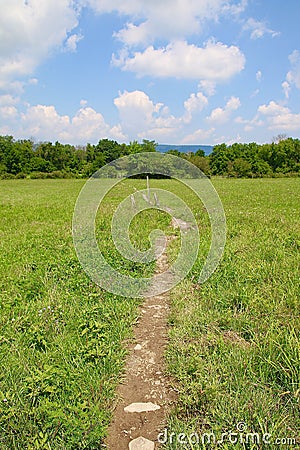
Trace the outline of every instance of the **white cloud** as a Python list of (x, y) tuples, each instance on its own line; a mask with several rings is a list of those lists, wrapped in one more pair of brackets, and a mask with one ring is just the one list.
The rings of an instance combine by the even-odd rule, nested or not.
[(259, 82), (261, 82), (262, 77), (262, 73), (259, 69), (256, 73), (256, 80)]
[(24, 127), (29, 135), (39, 139), (50, 140), (55, 136), (60, 137), (70, 125), (70, 120), (68, 115), (60, 116), (57, 112), (54, 106), (36, 105), (28, 108), (26, 112), (21, 114), (23, 127)]
[(248, 3), (248, 0), (242, 0), (238, 3), (234, 3), (230, 4), (230, 2), (226, 3), (223, 8), (223, 12), (228, 14), (234, 17), (238, 17), (240, 14), (244, 12), (247, 7)]
[(190, 96), (184, 103), (184, 107), (186, 112), (184, 118), (183, 116), (184, 121), (189, 122), (192, 120), (193, 113), (201, 111), (208, 105), (208, 99), (200, 92), (196, 93), (198, 94), (192, 93)]
[(258, 112), (264, 114), (262, 115), (271, 116), (275, 116), (279, 114), (285, 114), (289, 112), (289, 110), (287, 107), (280, 105), (274, 101), (270, 101), (270, 102), (267, 106), (266, 104), (258, 106)]
[(120, 93), (119, 97), (115, 98), (114, 103), (119, 112), (122, 126), (126, 133), (131, 134), (142, 132), (151, 126), (153, 119), (153, 115), (159, 111), (163, 105), (159, 103), (155, 105), (150, 99), (148, 95), (141, 91), (137, 91)]
[(240, 99), (237, 97), (232, 96), (228, 101), (226, 104), (225, 109), (229, 111), (233, 111), (239, 108), (241, 105)]
[(78, 24), (76, 12), (73, 3), (69, 0), (29, 0), (25, 2), (18, 0), (11, 0), (8, 2), (4, 0), (0, 0), (1, 13), (0, 16), (0, 64), (1, 68), (0, 83), (0, 87), (5, 88), (9, 86), (11, 81), (31, 74), (38, 65), (56, 48), (62, 45), (68, 34)]
[(256, 114), (254, 118), (250, 119), (244, 119), (240, 116), (236, 117), (234, 120), (235, 123), (239, 124), (244, 125), (244, 131), (248, 132), (252, 131), (251, 132), (261, 126), (265, 125), (265, 123), (264, 121), (260, 119), (258, 114)]
[(124, 134), (122, 128), (120, 124), (117, 125), (112, 127), (110, 131), (110, 138), (116, 140), (120, 142), (123, 142), (128, 141), (128, 136)]
[(2, 78), (0, 74), (0, 90), (4, 90), (5, 92), (10, 93), (14, 95), (19, 95), (23, 94), (26, 83), (18, 81), (7, 81), (7, 77), (5, 81), (3, 76)]
[(283, 91), (286, 98), (287, 100), (289, 97), (289, 95), (291, 88), (290, 84), (286, 81), (285, 80), (282, 84)]
[(162, 134), (168, 135), (174, 133), (179, 125), (180, 125), (181, 119), (176, 118), (168, 113), (168, 109), (161, 103), (154, 103), (144, 91), (137, 91), (129, 92), (125, 91), (124, 93), (120, 93), (118, 97), (114, 101), (115, 105), (118, 109), (119, 113), (123, 132), (131, 138), (137, 137), (142, 138), (148, 136), (155, 138)]
[(75, 116), (71, 119), (70, 136), (71, 139), (73, 132), (77, 137), (86, 142), (90, 140), (97, 140), (104, 136), (105, 137), (110, 137), (110, 127), (105, 122), (104, 118), (102, 114), (89, 107), (85, 107), (80, 109)]
[(143, 52), (135, 52), (133, 57), (121, 55), (120, 58), (113, 57), (113, 64), (122, 68), (122, 70), (134, 72), (139, 76), (150, 76), (163, 78), (170, 77), (174, 77), (182, 79), (193, 79), (206, 80), (214, 82), (221, 82), (229, 79), (241, 71), (242, 71), (245, 65), (245, 57), (238, 47), (234, 46), (228, 46), (219, 42), (215, 43), (211, 41), (207, 42), (204, 47), (198, 47), (194, 45), (190, 45), (183, 41), (177, 41), (170, 44), (165, 48), (154, 49), (152, 45)]
[(270, 101), (269, 105), (260, 105), (258, 108), (258, 114), (262, 115), (266, 118), (267, 122), (268, 128), (273, 130), (277, 130), (279, 133), (292, 131), (296, 131), (300, 132), (300, 114), (292, 113), (290, 109), (277, 103), (274, 101)]
[(28, 84), (31, 85), (37, 85), (38, 83), (38, 79), (36, 78), (31, 78), (28, 80)]
[(207, 98), (200, 92), (191, 94), (189, 98), (183, 103), (184, 113), (180, 116), (175, 116), (170, 113), (168, 107), (161, 103), (154, 103), (144, 91), (138, 91), (128, 92), (126, 91), (118, 95), (114, 102), (119, 112), (122, 130), (130, 139), (143, 138), (148, 138), (155, 139), (159, 141), (175, 140), (179, 140), (183, 130), (186, 125), (193, 127), (193, 123), (194, 115), (202, 111), (207, 106), (208, 102)]
[(121, 14), (128, 15), (136, 15), (142, 12), (142, 8), (147, 5), (145, 5), (145, 1), (141, 0), (81, 0), (81, 4), (84, 6), (88, 6), (95, 10), (99, 14), (107, 13), (115, 11)]
[(232, 96), (227, 102), (224, 108), (219, 107), (214, 109), (211, 113), (207, 118), (208, 121), (213, 123), (220, 124), (227, 122), (230, 118), (231, 115), (233, 111), (237, 110), (241, 105), (240, 99), (237, 97)]
[(223, 15), (238, 16), (246, 7), (247, 2), (244, 0), (238, 3), (232, 0), (162, 0), (82, 0), (84, 4), (89, 6), (99, 13), (103, 13), (115, 11), (119, 13), (130, 17), (131, 21), (115, 35), (127, 45), (148, 44), (155, 41), (157, 38), (169, 40), (182, 39), (189, 35), (200, 32), (204, 24), (208, 21), (217, 21)]
[(192, 133), (187, 135), (181, 140), (181, 144), (200, 144), (198, 143), (204, 144), (208, 143), (209, 144), (211, 143), (211, 139), (215, 131), (215, 128), (211, 128), (207, 130), (203, 129), (198, 129)]
[(292, 70), (288, 72), (287, 77), (288, 82), (292, 83), (293, 84), (299, 89), (300, 89), (300, 53), (298, 50), (294, 50), (290, 56), (289, 54), (289, 58), (292, 68)]
[(254, 90), (250, 96), (250, 98), (254, 98), (255, 97), (259, 94), (260, 90), (259, 89), (255, 89), (257, 90)]
[(235, 138), (232, 138), (228, 140), (226, 138), (225, 141), (226, 145), (229, 146), (235, 143), (241, 142), (241, 138), (240, 134), (237, 134)]
[(4, 94), (6, 95), (0, 95), (0, 106), (7, 106), (14, 105), (18, 103), (20, 99), (17, 97), (13, 97), (13, 96), (9, 94)]
[(296, 88), (300, 89), (300, 53), (298, 50), (294, 50), (289, 56), (289, 60), (291, 64), (291, 70), (287, 73), (286, 78), (286, 80), (282, 83), (282, 87), (286, 98), (288, 99), (289, 97), (289, 93), (291, 89), (291, 85), (295, 85), (297, 87)]
[(83, 39), (83, 35), (73, 34), (66, 40), (65, 46), (65, 50), (68, 51), (72, 52), (76, 52), (77, 48), (77, 44)]
[(265, 34), (269, 34), (273, 37), (279, 36), (281, 34), (269, 28), (265, 22), (255, 20), (254, 18), (249, 18), (244, 25), (243, 28), (246, 31), (250, 31), (251, 33), (251, 39), (257, 39), (262, 38)]
[(123, 142), (135, 139), (149, 138), (161, 141), (179, 141), (184, 129), (187, 125), (192, 129), (194, 125), (193, 120), (198, 113), (208, 104), (207, 98), (200, 92), (192, 93), (183, 105), (184, 110), (183, 114), (177, 117), (171, 114), (168, 107), (162, 103), (155, 103), (144, 91), (137, 91), (129, 92), (125, 91), (115, 98), (114, 103), (119, 113), (120, 121), (112, 127), (107, 123), (101, 113), (88, 106), (86, 100), (81, 100), (79, 110), (72, 116), (59, 114), (54, 105), (27, 105), (19, 103), (19, 99), (9, 95), (0, 96), (0, 117), (6, 120), (6, 126), (2, 125), (0, 131), (11, 134), (18, 138), (24, 138), (31, 136), (37, 140), (61, 141), (76, 144), (82, 144), (98, 142), (100, 138), (108, 138)]
[[(200, 103), (206, 103), (203, 94), (192, 94), (185, 104), (185, 112), (183, 117), (175, 117), (169, 113), (168, 108), (161, 103), (154, 103), (147, 94), (141, 91), (125, 92), (118, 95), (114, 102), (120, 116), (120, 123), (112, 127), (107, 124), (102, 114), (87, 106), (85, 100), (81, 101), (82, 106), (73, 117), (59, 114), (53, 105), (48, 106), (44, 105), (29, 106), (26, 111), (21, 114), (21, 127), (17, 135), (22, 136), (32, 136), (38, 140), (56, 140), (78, 144), (97, 141), (102, 138), (115, 139), (122, 142), (138, 138), (167, 139), (175, 135), (182, 126), (189, 113), (191, 118), (194, 111), (201, 109)], [(3, 113), (8, 114), (12, 107), (7, 107)]]
[(16, 107), (14, 106), (1, 106), (0, 109), (0, 117), (5, 120), (9, 120), (13, 119), (18, 116), (18, 111)]
[(199, 88), (203, 90), (208, 96), (212, 96), (215, 94), (216, 90), (216, 84), (214, 81), (210, 80), (201, 80), (199, 84)]
[(77, 144), (85, 144), (88, 142), (96, 142), (102, 138), (115, 138), (116, 135), (121, 136), (120, 130), (118, 131), (115, 126), (112, 130), (105, 121), (102, 114), (89, 107), (80, 108), (72, 118), (67, 115), (59, 115), (54, 106), (37, 105), (35, 106), (29, 106), (25, 112), (21, 114), (21, 127), (18, 133), (21, 136), (32, 136), (38, 140), (43, 140), (67, 142)]

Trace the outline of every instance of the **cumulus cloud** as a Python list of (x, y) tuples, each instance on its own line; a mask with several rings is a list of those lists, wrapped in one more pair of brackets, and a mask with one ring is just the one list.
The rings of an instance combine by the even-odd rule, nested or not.
[(255, 20), (254, 18), (249, 18), (246, 22), (243, 27), (244, 31), (250, 31), (251, 33), (250, 35), (251, 39), (258, 39), (263, 37), (264, 35), (268, 34), (272, 36), (273, 37), (279, 36), (281, 34), (269, 28), (265, 22)]
[(0, 117), (5, 120), (9, 120), (13, 119), (18, 116), (18, 111), (16, 107), (14, 106), (0, 106)]
[(124, 134), (124, 133), (120, 124), (117, 124), (110, 129), (110, 138), (116, 140), (120, 142), (124, 142), (128, 140), (128, 136)]
[(124, 137), (116, 127), (111, 128), (105, 121), (102, 114), (89, 107), (83, 107), (79, 109), (73, 117), (66, 115), (60, 115), (53, 105), (36, 105), (34, 106), (29, 106), (25, 112), (21, 113), (21, 127), (17, 134), (20, 136), (32, 136), (38, 140), (47, 140), (51, 141), (58, 140), (75, 144), (85, 144), (88, 142), (96, 142), (102, 138), (109, 138), (116, 139), (116, 136), (120, 137)]
[(280, 105), (274, 101), (270, 101), (268, 105), (265, 104), (258, 107), (258, 113), (265, 117), (269, 129), (276, 130), (281, 133), (283, 132), (296, 131), (300, 132), (300, 114), (292, 113), (288, 107)]
[(208, 121), (213, 123), (220, 124), (227, 122), (230, 118), (231, 115), (233, 111), (237, 110), (241, 105), (240, 99), (237, 97), (232, 96), (227, 102), (224, 108), (219, 107), (214, 109), (211, 113), (207, 118)]
[(110, 127), (106, 123), (102, 114), (89, 107), (85, 107), (80, 109), (75, 116), (71, 119), (71, 134), (76, 130), (76, 135), (86, 142), (91, 139), (93, 140), (98, 139), (98, 136), (103, 136), (107, 137), (110, 136)]
[(83, 35), (73, 34), (66, 40), (65, 46), (65, 50), (71, 52), (76, 52), (77, 48), (77, 44), (83, 39)]
[(206, 80), (214, 82), (220, 82), (228, 80), (236, 74), (243, 70), (245, 63), (245, 57), (238, 47), (234, 46), (229, 47), (223, 43), (210, 41), (206, 43), (204, 47), (198, 47), (194, 45), (190, 45), (184, 41), (176, 41), (163, 48), (155, 49), (151, 45), (143, 52), (135, 52), (133, 56), (123, 55), (119, 58), (113, 56), (113, 64), (122, 68), (122, 70), (134, 72), (139, 76), (150, 76), (163, 78), (172, 77), (183, 79), (193, 79)]
[(48, 140), (52, 139), (53, 135), (61, 136), (70, 125), (70, 120), (68, 115), (60, 116), (57, 112), (54, 106), (36, 105), (28, 108), (26, 112), (21, 114), (22, 122), (23, 126), (26, 130), (28, 134), (36, 138)]
[(215, 94), (216, 90), (216, 84), (214, 81), (210, 80), (201, 80), (199, 84), (199, 88), (205, 93), (209, 96), (213, 96)]
[(164, 133), (164, 135), (168, 135), (175, 131), (180, 124), (180, 120), (169, 114), (168, 109), (161, 103), (154, 103), (145, 92), (136, 90), (132, 92), (126, 92), (120, 93), (118, 97), (113, 101), (119, 112), (122, 130), (131, 138), (135, 136), (142, 138), (149, 136), (155, 137)]
[(195, 115), (203, 110), (208, 104), (208, 99), (200, 92), (191, 94), (187, 100), (183, 104), (184, 110), (183, 115), (175, 116), (170, 113), (168, 107), (162, 103), (154, 103), (144, 91), (137, 91), (129, 92), (125, 91), (116, 98), (114, 102), (119, 111), (121, 126), (123, 131), (130, 139), (135, 138), (150, 138), (162, 141), (178, 139), (184, 128), (188, 124), (193, 127), (193, 120)]
[(115, 98), (114, 103), (118, 110), (123, 128), (130, 134), (148, 129), (152, 123), (154, 114), (159, 112), (159, 111), (163, 105), (160, 103), (154, 104), (147, 94), (142, 91), (137, 90), (132, 92), (124, 92), (119, 94), (119, 97)]
[(182, 39), (189, 35), (200, 32), (204, 24), (208, 21), (216, 21), (223, 15), (228, 15), (235, 16), (241, 13), (246, 7), (247, 2), (244, 0), (238, 2), (231, 0), (178, 0), (180, 1), (166, 0), (162, 1), (156, 0), (83, 0), (84, 4), (89, 6), (99, 13), (103, 13), (115, 11), (119, 13), (130, 17), (131, 19), (123, 29), (115, 34), (121, 41), (127, 45), (132, 46), (140, 44), (148, 44), (155, 41), (157, 38), (169, 40)]
[(9, 106), (14, 105), (18, 103), (20, 99), (9, 94), (4, 94), (6, 95), (0, 95), (0, 106)]
[(289, 112), (289, 110), (287, 107), (280, 105), (274, 101), (270, 101), (270, 102), (267, 106), (266, 104), (258, 106), (258, 112), (264, 114), (262, 115), (271, 116), (275, 116), (279, 114), (285, 114)]
[(184, 103), (185, 108), (188, 113), (191, 113), (195, 111), (201, 111), (208, 103), (208, 99), (204, 96), (202, 92), (198, 92), (197, 94), (193, 93), (190, 96)]
[(18, 111), (15, 105), (19, 103), (20, 99), (9, 94), (4, 94), (6, 95), (0, 95), (0, 117), (1, 119), (9, 122), (18, 117)]
[(292, 84), (293, 85), (297, 88), (300, 89), (300, 53), (298, 50), (294, 50), (289, 56), (289, 60), (291, 65), (291, 70), (287, 73), (286, 78), (286, 80), (282, 83), (282, 87), (286, 98), (288, 99)]
[(198, 92), (197, 94), (193, 93), (190, 96), (184, 103), (184, 107), (186, 112), (183, 118), (184, 122), (190, 122), (192, 119), (194, 113), (202, 111), (208, 104), (208, 98), (204, 96), (202, 92)]
[(72, 116), (59, 114), (54, 105), (25, 105), (19, 102), (19, 98), (8, 95), (0, 95), (0, 118), (6, 119), (6, 126), (0, 129), (1, 133), (12, 134), (18, 138), (31, 136), (37, 140), (61, 141), (76, 144), (94, 143), (103, 138), (109, 138), (125, 142), (134, 139), (149, 138), (159, 140), (179, 140), (185, 126), (193, 127), (193, 118), (208, 105), (208, 100), (202, 92), (192, 93), (183, 104), (183, 113), (177, 117), (171, 114), (168, 107), (162, 103), (155, 103), (145, 92), (136, 90), (131, 92), (124, 91), (113, 101), (119, 113), (119, 123), (111, 127), (105, 120), (101, 113), (88, 106), (86, 100), (81, 100), (79, 110)]
[(211, 139), (215, 131), (215, 128), (211, 128), (207, 130), (203, 129), (198, 129), (192, 133), (187, 135), (181, 140), (181, 144), (197, 144), (201, 143), (205, 144), (207, 141), (207, 143), (211, 143)]
[[(0, 63), (1, 67), (0, 82), (0, 87), (5, 88), (9, 85), (11, 81), (31, 74), (38, 65), (56, 48), (62, 45), (67, 38), (70, 31), (78, 25), (77, 15), (72, 2), (68, 0), (29, 0), (25, 2), (18, 0), (11, 0), (8, 2), (4, 0), (0, 0), (1, 9), (0, 22)], [(72, 40), (67, 45), (72, 46)]]

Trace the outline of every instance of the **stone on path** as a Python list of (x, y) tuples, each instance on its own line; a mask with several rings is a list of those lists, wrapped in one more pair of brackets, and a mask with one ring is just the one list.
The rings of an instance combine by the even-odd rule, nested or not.
[(160, 406), (155, 404), (151, 402), (146, 402), (148, 403), (133, 403), (126, 407), (124, 409), (125, 412), (133, 413), (137, 412), (139, 413), (144, 412), (148, 412), (155, 411), (161, 408), (160, 407)]
[(140, 344), (137, 344), (134, 348), (134, 350), (139, 351), (143, 348), (142, 347)]
[(129, 450), (154, 450), (155, 446), (154, 442), (151, 441), (143, 437), (140, 437), (135, 439), (129, 443)]

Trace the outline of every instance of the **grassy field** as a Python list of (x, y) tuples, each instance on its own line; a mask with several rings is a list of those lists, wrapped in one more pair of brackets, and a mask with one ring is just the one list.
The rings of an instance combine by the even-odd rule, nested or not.
[[(222, 200), (226, 212), (228, 233), (224, 258), (216, 273), (200, 288), (193, 283), (195, 272), (172, 291), (172, 314), (170, 318), (171, 338), (167, 356), (170, 372), (177, 381), (179, 392), (179, 404), (169, 421), (168, 448), (199, 448), (196, 441), (207, 443), (200, 448), (278, 448), (274, 441), (290, 443), (292, 448), (300, 448), (299, 391), (300, 371), (300, 311), (299, 280), (300, 218), (299, 214), (300, 184), (298, 179), (280, 180), (227, 180), (215, 179), (214, 184)], [(260, 445), (251, 445), (251, 435), (246, 443), (246, 433), (259, 433)], [(223, 445), (214, 445), (214, 437), (220, 441), (222, 434), (231, 431), (239, 436), (224, 436)], [(273, 436), (265, 438), (273, 444), (264, 446), (262, 439), (264, 432)], [(213, 433), (208, 446), (204, 433)], [(169, 437), (171, 432), (176, 433), (176, 438)], [(187, 435), (178, 438), (179, 432)], [(233, 444), (238, 437), (240, 444)], [(237, 429), (245, 429), (244, 434)]]
[[(238, 423), (244, 422), (250, 432), (271, 433), (273, 438), (296, 438), (300, 430), (299, 413), (300, 390), (299, 335), (299, 207), (300, 181), (295, 179), (232, 180), (213, 179), (214, 184), (222, 200), (226, 212), (228, 233), (225, 256), (216, 273), (200, 288), (195, 282), (209, 244), (209, 221), (193, 195), (169, 180), (154, 180), (151, 186), (171, 189), (188, 202), (199, 221), (201, 237), (199, 260), (188, 278), (171, 292), (170, 343), (167, 354), (168, 365), (179, 393), (179, 402), (169, 421), (169, 432), (186, 433), (188, 439), (180, 444), (174, 439), (166, 444), (166, 448), (198, 448), (188, 438), (191, 433), (213, 432), (217, 435), (235, 429)], [(125, 351), (122, 342), (131, 336), (131, 326), (135, 323), (139, 301), (112, 295), (95, 286), (84, 273), (77, 259), (73, 245), (71, 227), (74, 204), (84, 182), (80, 180), (9, 180), (1, 182), (0, 217), (0, 277), (1, 281), (0, 330), (0, 449), (64, 450), (101, 448), (114, 400), (114, 393), (124, 362)], [(109, 195), (98, 216), (98, 229), (106, 257), (124, 272), (139, 276), (153, 273), (154, 263), (148, 266), (124, 261), (110, 245), (110, 217), (122, 198), (133, 192), (133, 188), (145, 188), (145, 181), (129, 180)], [(132, 224), (131, 236), (138, 247), (147, 248), (147, 235), (155, 226), (171, 234), (167, 214), (144, 212)], [(242, 444), (224, 443), (222, 448), (265, 448)], [(169, 250), (170, 259), (175, 258), (176, 241)]]
[[(75, 201), (84, 182), (77, 180), (18, 180), (1, 182), (0, 251), (1, 308), (0, 357), (1, 364), (0, 385), (0, 449), (99, 449), (109, 422), (115, 387), (119, 380), (119, 373), (123, 366), (125, 351), (120, 343), (130, 336), (131, 326), (136, 321), (138, 301), (114, 296), (94, 285), (84, 273), (76, 257), (72, 239), (72, 218)], [(121, 261), (117, 252), (105, 247), (110, 238), (110, 216), (122, 196), (133, 190), (132, 185), (128, 183), (109, 196), (98, 218), (98, 233), (102, 230), (105, 236), (103, 250), (107, 257), (126, 273), (139, 275), (148, 274), (154, 269), (154, 265), (144, 268), (140, 264)], [(146, 212), (142, 220), (142, 229), (137, 221), (131, 230), (137, 244), (142, 248), (145, 244), (144, 232), (151, 231), (149, 218)], [(156, 214), (157, 226), (161, 227), (166, 219), (163, 214)]]

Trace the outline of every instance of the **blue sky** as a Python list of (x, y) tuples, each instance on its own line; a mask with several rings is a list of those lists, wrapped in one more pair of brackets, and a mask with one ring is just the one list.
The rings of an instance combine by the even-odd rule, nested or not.
[(180, 144), (210, 144), (240, 142), (271, 142), (273, 137), (283, 133), (293, 137), (300, 137), (300, 2), (296, 0), (155, 0), (0, 0), (0, 134), (10, 134), (17, 138), (32, 138), (36, 141), (50, 140), (76, 144), (94, 143), (103, 138), (115, 139), (120, 142), (129, 142), (133, 140), (152, 139), (159, 143)]

